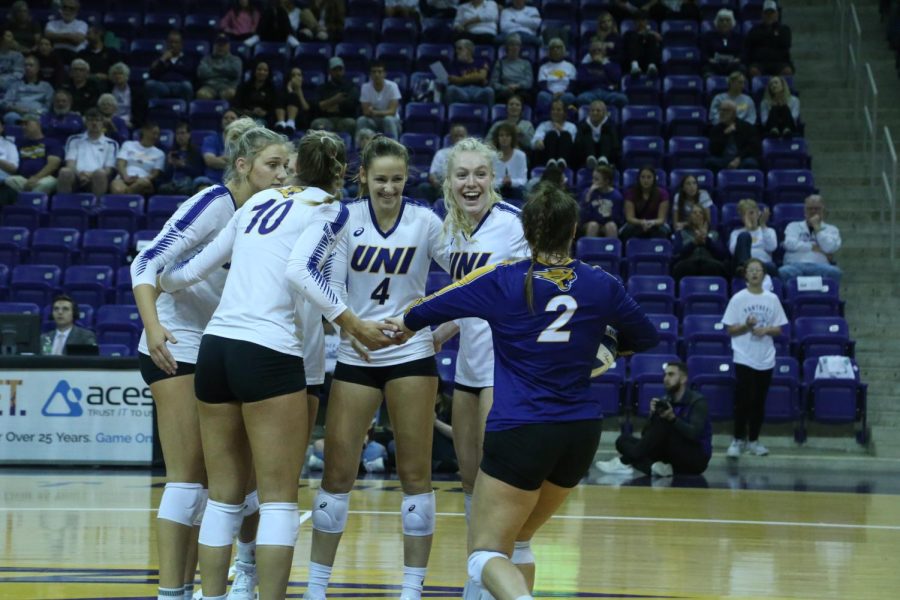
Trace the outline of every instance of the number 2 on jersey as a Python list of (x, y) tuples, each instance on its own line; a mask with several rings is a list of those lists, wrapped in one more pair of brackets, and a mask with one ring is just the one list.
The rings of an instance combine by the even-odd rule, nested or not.
[(293, 203), (293, 199), (288, 199), (274, 206), (276, 200), (272, 199), (251, 209), (251, 212), (255, 213), (250, 223), (244, 231), (249, 234), (258, 223), (258, 232), (262, 235), (268, 234), (275, 230), (282, 222), (292, 207)]
[(380, 282), (373, 291), (370, 297), (373, 300), (377, 301), (379, 305), (384, 305), (389, 298), (389, 290), (390, 278), (388, 277), (381, 282)]
[(546, 305), (545, 312), (557, 312), (561, 308), (565, 309), (548, 327), (541, 332), (537, 339), (538, 342), (547, 342), (551, 343), (568, 342), (570, 337), (570, 332), (561, 329), (571, 320), (578, 306), (577, 302), (572, 296), (566, 295), (559, 295), (550, 299)]

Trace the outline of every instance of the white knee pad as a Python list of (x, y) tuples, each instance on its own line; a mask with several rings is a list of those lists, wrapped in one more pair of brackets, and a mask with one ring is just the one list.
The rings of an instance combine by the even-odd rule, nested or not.
[(206, 505), (208, 501), (208, 489), (204, 488), (202, 491), (202, 500), (197, 510), (194, 515), (193, 522), (193, 527), (199, 527), (202, 523), (203, 516), (205, 512)]
[(481, 550), (476, 550), (469, 555), (467, 564), (469, 577), (479, 586), (483, 585), (482, 578), (482, 573), (487, 562), (495, 558), (507, 558), (506, 555), (498, 552)]
[(401, 509), (402, 529), (404, 535), (417, 536), (426, 536), (434, 534), (435, 522), (435, 502), (434, 491), (425, 494), (411, 495), (405, 495), (402, 502)]
[(299, 510), (296, 503), (267, 502), (260, 505), (259, 510), (260, 516), (256, 540), (257, 546), (267, 545), (272, 546), (281, 546), (294, 547), (297, 538), (300, 524)]
[(210, 499), (207, 503), (207, 507), (202, 522), (199, 534), (199, 543), (206, 546), (213, 547), (231, 546), (243, 519), (242, 514), (243, 504), (232, 505), (219, 502)]
[(203, 485), (196, 483), (166, 483), (158, 510), (157, 518), (172, 521), (190, 527), (198, 510), (202, 509), (203, 501)]
[(514, 547), (514, 551), (511, 557), (511, 562), (516, 565), (525, 564), (535, 564), (535, 558), (530, 546), (530, 541), (516, 541)]
[(342, 533), (346, 527), (349, 505), (349, 493), (341, 494), (332, 494), (320, 488), (315, 498), (312, 513), (313, 528), (324, 533)]
[(242, 514), (245, 518), (254, 514), (260, 509), (260, 506), (257, 489), (248, 494), (245, 498)]

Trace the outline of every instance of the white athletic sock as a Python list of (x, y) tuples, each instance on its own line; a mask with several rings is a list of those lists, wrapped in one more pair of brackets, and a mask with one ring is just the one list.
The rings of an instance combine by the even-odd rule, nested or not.
[(243, 542), (239, 538), (237, 541), (237, 549), (236, 558), (244, 563), (255, 564), (255, 559), (256, 541)]
[(308, 593), (313, 598), (324, 598), (329, 582), (333, 567), (320, 564), (314, 562), (310, 562), (309, 567), (309, 572)]
[(534, 600), (532, 595), (524, 595), (519, 597), (515, 600)]
[(421, 568), (411, 567), (404, 565), (403, 570), (403, 575), (402, 592), (401, 597), (405, 600), (419, 600), (423, 589), (425, 576), (427, 572), (427, 568)]
[(189, 584), (185, 584), (184, 589), (184, 594), (183, 596), (184, 600), (192, 600), (193, 595), (194, 591), (194, 587), (193, 583)]
[(227, 600), (227, 595), (215, 596), (216, 597), (211, 596), (207, 596), (203, 595), (203, 600)]
[(470, 521), (471, 510), (472, 498), (472, 494), (464, 493), (464, 506), (466, 522), (468, 527)]
[(158, 600), (164, 600), (183, 599), (184, 595), (184, 586), (177, 588), (166, 588), (158, 587)]

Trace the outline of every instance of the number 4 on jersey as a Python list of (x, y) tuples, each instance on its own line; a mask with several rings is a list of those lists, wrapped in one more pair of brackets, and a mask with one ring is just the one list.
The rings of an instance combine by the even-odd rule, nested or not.
[(370, 297), (373, 300), (378, 301), (379, 305), (384, 305), (389, 298), (389, 290), (390, 278), (388, 277), (383, 280), (373, 291)]

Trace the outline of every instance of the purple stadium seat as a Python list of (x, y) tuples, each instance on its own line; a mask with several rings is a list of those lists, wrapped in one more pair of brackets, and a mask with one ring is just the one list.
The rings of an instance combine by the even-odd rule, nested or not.
[(646, 316), (655, 326), (659, 335), (660, 341), (655, 348), (648, 350), (649, 353), (658, 354), (676, 354), (678, 343), (678, 319), (672, 314), (661, 314), (647, 313)]
[(764, 186), (765, 178), (762, 172), (757, 170), (747, 170), (734, 169), (719, 171), (717, 175), (717, 194), (719, 204), (735, 202), (745, 198), (751, 198), (759, 202), (763, 202)]
[(435, 354), (435, 359), (437, 364), (438, 376), (443, 389), (449, 390), (452, 394), (453, 384), (455, 379), (455, 375), (457, 356), (457, 351), (444, 348), (439, 352)]
[(807, 358), (803, 363), (803, 378), (805, 389), (805, 397), (810, 416), (813, 420), (823, 423), (846, 423), (858, 421), (865, 422), (866, 412), (866, 385), (860, 383), (859, 377), (858, 366), (855, 361), (851, 360), (855, 377), (851, 379), (816, 379), (815, 375), (818, 358)]
[(144, 209), (144, 199), (141, 195), (131, 194), (108, 194), (99, 198), (96, 214), (97, 218), (97, 227), (101, 229), (122, 229), (131, 233), (140, 227), (143, 221)]
[(663, 83), (663, 100), (665, 105), (669, 107), (678, 106), (682, 107), (693, 106), (702, 106), (704, 102), (704, 87), (702, 78), (696, 75), (671, 75), (664, 78)]
[(95, 320), (98, 343), (106, 344), (108, 343), (126, 345), (132, 353), (137, 346), (143, 327), (136, 305), (123, 305), (107, 304), (97, 310)]
[(785, 139), (765, 138), (762, 142), (762, 148), (764, 161), (768, 169), (810, 169), (811, 161), (808, 151), (806, 140), (802, 138)]
[(798, 357), (802, 360), (828, 355), (836, 355), (853, 356), (854, 344), (850, 339), (848, 325), (845, 319), (841, 317), (800, 317), (793, 320), (793, 338), (798, 351)]
[(42, 219), (48, 211), (49, 200), (47, 194), (36, 192), (19, 192), (14, 203), (4, 207), (1, 214), (3, 226), (16, 227), (23, 227), (33, 230), (41, 226)]
[(800, 402), (800, 392), (801, 376), (799, 364), (795, 358), (789, 357), (777, 357), (769, 389), (765, 403), (765, 422), (786, 422), (799, 419), (803, 413)]
[(839, 296), (839, 283), (831, 278), (822, 278), (822, 290), (815, 290), (799, 291), (797, 279), (792, 279), (786, 282), (786, 298), (791, 307), (791, 314), (794, 318), (801, 317), (835, 317), (842, 316), (841, 303)]
[(148, 198), (146, 218), (146, 228), (161, 230), (165, 223), (183, 202), (188, 198), (187, 196), (167, 195), (155, 195)]
[(182, 29), (185, 36), (189, 38), (198, 38), (209, 37), (211, 32), (217, 30), (219, 25), (219, 19), (216, 15), (204, 14), (187, 14), (184, 19)]
[(592, 399), (599, 404), (604, 418), (623, 414), (625, 394), (625, 387), (626, 371), (624, 358), (618, 358), (614, 364), (601, 376), (591, 379), (589, 394)]
[[(705, 105), (709, 106), (713, 98), (720, 93), (727, 91), (728, 85), (726, 76), (712, 75), (707, 77), (705, 81), (706, 99)], [(745, 84), (744, 92), (749, 92), (749, 90)]]
[(355, 71), (368, 72), (368, 68), (373, 56), (373, 50), (372, 45), (365, 43), (342, 42), (335, 45), (335, 55), (343, 59), (345, 63), (346, 70), (351, 71)]
[(411, 164), (417, 167), (427, 169), (429, 168), (435, 153), (440, 148), (440, 137), (435, 134), (409, 133), (402, 133), (399, 142), (408, 148), (411, 156)]
[(0, 302), (0, 314), (27, 314), (40, 315), (41, 309), (38, 304), (30, 302)]
[[(772, 207), (772, 226), (781, 234), (789, 222), (805, 220), (805, 209), (803, 203), (781, 203)], [(783, 237), (779, 234), (779, 238)]]
[(32, 232), (30, 262), (34, 264), (46, 264), (55, 265), (64, 268), (73, 262), (73, 257), (77, 255), (80, 233), (77, 229), (67, 228), (40, 228)]
[(601, 266), (606, 271), (615, 275), (619, 275), (622, 252), (622, 245), (620, 240), (612, 238), (588, 237), (582, 237), (576, 240), (575, 257), (588, 264)]
[(351, 17), (356, 17), (369, 20), (377, 20), (382, 15), (382, 2), (375, 0), (350, 0), (347, 3), (347, 14)]
[(720, 9), (724, 8), (731, 9), (736, 9), (736, 4), (735, 0), (699, 0), (698, 4), (699, 4), (702, 16), (704, 20), (712, 20)]
[(446, 43), (429, 43), (420, 43), (416, 49), (416, 56), (415, 69), (418, 71), (429, 71), (429, 65), (435, 62), (441, 62), (445, 67), (449, 66), (452, 61), (454, 53), (454, 48), (452, 44)]
[(0, 264), (11, 267), (23, 262), (27, 255), (29, 245), (30, 231), (24, 227), (0, 227)]
[(657, 106), (646, 106), (630, 105), (624, 107), (621, 112), (621, 122), (622, 134), (625, 136), (646, 136), (659, 137), (662, 133), (662, 109)]
[(695, 21), (687, 20), (667, 20), (662, 22), (660, 29), (663, 39), (663, 44), (667, 47), (696, 47), (698, 44), (698, 25)]
[(668, 143), (668, 169), (702, 169), (704, 166), (709, 155), (709, 140), (705, 137), (672, 137)]
[(670, 106), (666, 109), (665, 118), (666, 133), (670, 137), (704, 137), (707, 125), (707, 113), (705, 108), (701, 106)]
[(627, 241), (625, 248), (625, 254), (628, 265), (628, 276), (641, 275), (668, 275), (669, 267), (672, 257), (672, 243), (666, 239), (648, 239), (632, 238)]
[(663, 168), (663, 161), (665, 149), (665, 142), (661, 137), (643, 136), (626, 136), (622, 141), (623, 168), (641, 168), (646, 165), (651, 165), (655, 168)]
[(679, 299), (683, 315), (714, 315), (721, 318), (728, 302), (728, 283), (723, 277), (713, 277), (689, 276), (681, 279), (679, 283)]
[(150, 37), (166, 37), (171, 30), (176, 29), (180, 29), (182, 20), (180, 14), (173, 12), (154, 11), (148, 12), (145, 16), (141, 30), (143, 35)]
[(629, 75), (624, 75), (621, 80), (621, 90), (628, 96), (629, 104), (648, 105), (659, 105), (660, 93), (660, 82), (658, 78), (644, 75), (635, 76)]
[(674, 198), (674, 192), (678, 190), (683, 178), (689, 175), (693, 175), (696, 179), (700, 188), (712, 193), (714, 186), (715, 179), (712, 171), (705, 169), (673, 169), (669, 174), (669, 187)]
[(0, 301), (6, 301), (8, 296), (9, 290), (10, 268), (7, 264), (0, 262)]
[(683, 332), (685, 355), (732, 356), (731, 340), (726, 327), (721, 321), (721, 316), (713, 315), (686, 315), (683, 321)]
[(141, 32), (142, 16), (140, 12), (134, 12), (126, 10), (118, 9), (114, 11), (109, 11), (104, 15), (102, 23), (105, 29), (110, 32), (115, 33), (119, 38), (132, 39)]
[(709, 416), (714, 421), (730, 420), (733, 416), (735, 388), (734, 367), (730, 357), (694, 355), (687, 359), (688, 370), (690, 374), (690, 386), (706, 397), (709, 407)]
[(130, 236), (128, 231), (120, 229), (91, 229), (84, 233), (82, 244), (82, 264), (89, 265), (105, 265), (115, 268), (122, 264), (127, 253)]
[(294, 51), (292, 65), (300, 68), (304, 71), (304, 75), (307, 70), (311, 70), (326, 71), (328, 60), (332, 55), (332, 45), (327, 42), (300, 42)]
[(418, 40), (419, 31), (418, 24), (415, 19), (392, 17), (385, 17), (381, 23), (381, 34), (380, 38), (382, 42), (411, 44), (415, 44)]
[(62, 271), (59, 266), (51, 265), (31, 264), (33, 265), (19, 265), (13, 268), (10, 279), (10, 301), (32, 303), (42, 306), (50, 303), (53, 297), (58, 291)]
[[(620, 24), (620, 32), (623, 37), (627, 32), (632, 31), (637, 29), (637, 22), (633, 19), (623, 19)], [(647, 24), (649, 29), (656, 32), (659, 32), (659, 25), (656, 20), (648, 19)]]
[(165, 41), (159, 38), (153, 39), (140, 38), (132, 40), (129, 54), (129, 64), (132, 65), (132, 75), (134, 70), (133, 67), (141, 67), (148, 68), (161, 54), (164, 50), (165, 46)]
[(630, 361), (631, 404), (636, 413), (641, 416), (648, 416), (650, 400), (655, 397), (663, 397), (666, 393), (663, 384), (664, 369), (668, 363), (681, 361), (676, 354), (649, 354), (641, 353), (633, 356)]
[(448, 116), (447, 118), (450, 123), (461, 123), (465, 125), (470, 136), (482, 137), (487, 130), (488, 120), (490, 109), (487, 105), (471, 103), (453, 103), (448, 106)]
[(405, 107), (404, 130), (407, 132), (426, 133), (439, 135), (443, 133), (445, 117), (445, 109), (442, 104), (432, 103), (409, 102)]
[(700, 71), (700, 49), (692, 45), (692, 47), (664, 47), (662, 51), (662, 71), (667, 75), (698, 75)]
[(228, 101), (222, 100), (193, 100), (189, 106), (188, 112), (190, 124), (192, 129), (218, 130), (220, 128), (222, 116), (229, 106)]
[[(663, 275), (632, 275), (628, 278), (626, 286), (628, 292), (642, 308), (645, 313), (673, 315), (675, 307), (675, 282), (671, 277)], [(677, 336), (677, 323), (674, 332)]]
[(289, 46), (281, 42), (266, 42), (260, 41), (254, 46), (253, 55), (254, 62), (263, 61), (267, 62), (272, 71), (283, 71), (288, 62), (291, 55), (291, 51)]
[(774, 169), (767, 172), (767, 194), (769, 203), (774, 205), (785, 202), (790, 203), (803, 202), (807, 196), (814, 193), (816, 189), (813, 175), (811, 171), (803, 169)]
[(158, 98), (148, 100), (148, 107), (147, 118), (157, 123), (161, 128), (168, 129), (174, 129), (178, 122), (188, 118), (188, 107), (186, 102), (180, 99), (164, 98)]
[(92, 213), (96, 206), (96, 197), (90, 193), (58, 193), (52, 198), (48, 224), (52, 227), (61, 227), (74, 228), (82, 231), (88, 228)]
[(129, 266), (120, 266), (116, 271), (115, 296), (117, 304), (135, 304), (132, 288), (132, 282)]
[(75, 265), (67, 268), (63, 280), (63, 288), (78, 304), (84, 304), (94, 307), (98, 307), (106, 303), (108, 296), (113, 284), (113, 269), (107, 266), (97, 266)]
[(413, 63), (415, 47), (412, 43), (382, 42), (376, 45), (375, 50), (375, 58), (383, 62), (388, 70), (394, 70), (408, 73)]
[(99, 355), (103, 357), (126, 357), (131, 356), (131, 350), (127, 345), (119, 344), (99, 344)]

